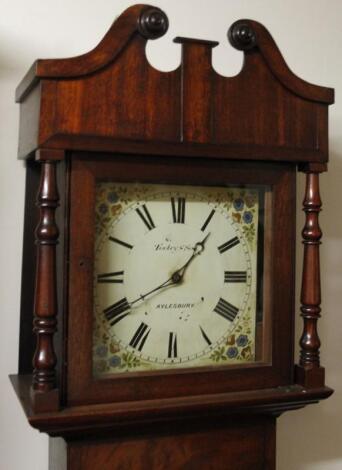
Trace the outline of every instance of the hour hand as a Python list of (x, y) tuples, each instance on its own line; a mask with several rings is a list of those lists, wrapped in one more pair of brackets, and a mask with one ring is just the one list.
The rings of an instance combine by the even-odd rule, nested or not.
[[(205, 244), (207, 240), (210, 235), (210, 231), (204, 238), (201, 242), (197, 242), (195, 245), (195, 248), (197, 251), (199, 255), (204, 249), (205, 247)], [(199, 250), (201, 251), (198, 251)]]
[(186, 270), (189, 265), (192, 261), (197, 255), (201, 254), (205, 247), (205, 244), (210, 234), (209, 232), (204, 238), (202, 241), (196, 243), (193, 249), (193, 253), (192, 254), (188, 260), (183, 266), (173, 273), (172, 278), (173, 278), (175, 283), (179, 283), (183, 278)]

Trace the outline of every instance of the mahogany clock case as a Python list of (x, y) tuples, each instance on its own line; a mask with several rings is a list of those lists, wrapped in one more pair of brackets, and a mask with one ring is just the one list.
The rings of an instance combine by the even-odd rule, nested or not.
[[(179, 69), (166, 73), (150, 67), (145, 54), (146, 41), (166, 34), (168, 21), (164, 12), (148, 5), (136, 5), (127, 9), (114, 23), (99, 45), (92, 51), (76, 58), (37, 61), (18, 87), (16, 96), (21, 105), (19, 157), (27, 159), (27, 169), (20, 338), (19, 374), (10, 377), (30, 423), (41, 431), (68, 439), (89, 436), (95, 439), (74, 444), (75, 469), (79, 469), (79, 454), (103, 452), (103, 458), (116, 447), (112, 433), (125, 427), (132, 433), (150, 433), (161, 443), (160, 429), (172, 422), (170, 444), (177, 447), (179, 434), (188, 426), (204, 432), (209, 455), (217, 450), (224, 462), (225, 449), (217, 446), (205, 423), (216, 420), (220, 428), (215, 435), (234, 435), (236, 443), (246, 428), (250, 431), (249, 444), (255, 443), (260, 430), (258, 457), (240, 468), (274, 468), (275, 416), (328, 397), (333, 391), (326, 386), (319, 355), (320, 343), (317, 326), (321, 311), (319, 253), (321, 234), (318, 221), (321, 204), (319, 192), (319, 174), (328, 168), (328, 107), (334, 100), (334, 90), (307, 83), (290, 71), (272, 37), (262, 25), (252, 20), (239, 20), (229, 28), (230, 44), (244, 54), (243, 68), (236, 77), (222, 77), (212, 68), (211, 53), (217, 42), (181, 38), (182, 60)], [(123, 373), (99, 379), (92, 374), (92, 356), (95, 187), (101, 181), (131, 183), (225, 187), (232, 185), (269, 188), (271, 195), (265, 207), (265, 225), (263, 248), (263, 322), (257, 327), (260, 347), (257, 361), (240, 365)], [(304, 246), (301, 309), (303, 324), (298, 365), (294, 365), (294, 318), (295, 214), (296, 172), (304, 171), (306, 182), (304, 201), (305, 223), (302, 235)], [(191, 450), (196, 439), (191, 432), (184, 445), (190, 453), (189, 466), (195, 461)], [(244, 415), (245, 428), (232, 418), (228, 424), (223, 418), (233, 413)], [(113, 439), (106, 445), (96, 440), (100, 435)], [(247, 446), (238, 450), (239, 458), (246, 454)], [(32, 249), (36, 240), (37, 252)]]

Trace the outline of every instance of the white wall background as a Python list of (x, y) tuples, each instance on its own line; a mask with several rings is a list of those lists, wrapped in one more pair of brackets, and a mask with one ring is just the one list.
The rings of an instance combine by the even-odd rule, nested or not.
[[(151, 3), (164, 9), (170, 19), (170, 29), (165, 37), (148, 45), (148, 58), (156, 68), (167, 70), (175, 68), (180, 60), (180, 46), (171, 42), (176, 35), (220, 40), (220, 46), (214, 49), (214, 68), (224, 75), (235, 75), (241, 67), (242, 55), (229, 46), (226, 37), (227, 28), (237, 19), (245, 17), (258, 20), (266, 26), (274, 37), (291, 69), (302, 78), (320, 85), (331, 86), (336, 89), (337, 104), (331, 107), (330, 122), (331, 162), (328, 173), (321, 178), (321, 190), (324, 205), (321, 220), (324, 236), (321, 253), (323, 300), (323, 317), (318, 327), (322, 341), (322, 362), (327, 370), (327, 383), (337, 391), (329, 400), (283, 416), (278, 420), (278, 440), (277, 444), (278, 470), (340, 470), (342, 466), (342, 379), (341, 369), (342, 349), (342, 244), (342, 105), (338, 98), (342, 86), (341, 46), (342, 42), (342, 2), (338, 0), (187, 0), (155, 0)], [(24, 164), (16, 159), (19, 113), (19, 106), (14, 103), (14, 89), (35, 58), (66, 57), (86, 52), (95, 46), (112, 23), (113, 19), (134, 2), (127, 0), (29, 0), (1, 0), (0, 35), (0, 217), (1, 242), (0, 247), (1, 328), (0, 351), (0, 470), (46, 470), (48, 465), (48, 438), (29, 427), (6, 375), (17, 371), (21, 255), (22, 245), (24, 189)], [(300, 208), (301, 194), (298, 200), (298, 235), (303, 224)], [(299, 339), (301, 324), (298, 320), (297, 335)], [(302, 191), (302, 181), (299, 177), (299, 191)]]

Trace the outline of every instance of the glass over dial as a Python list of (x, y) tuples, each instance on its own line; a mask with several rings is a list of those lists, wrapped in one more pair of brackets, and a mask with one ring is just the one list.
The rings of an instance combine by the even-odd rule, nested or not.
[(118, 372), (141, 371), (181, 367), (194, 367), (253, 360), (255, 347), (256, 267), (258, 211), (258, 191), (253, 189), (106, 183), (97, 184), (95, 264), (94, 275), (94, 373), (100, 376)]

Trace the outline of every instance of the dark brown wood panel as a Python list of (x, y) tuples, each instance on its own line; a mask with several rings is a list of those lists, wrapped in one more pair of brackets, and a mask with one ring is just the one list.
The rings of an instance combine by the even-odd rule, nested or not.
[[(140, 36), (135, 41), (131, 41), (125, 50), (121, 53), (116, 62), (95, 74), (81, 79), (66, 80), (58, 82), (56, 99), (57, 105), (57, 116), (53, 132), (57, 131), (68, 134), (83, 134), (103, 136), (111, 136), (119, 139), (124, 138), (145, 140), (180, 141), (180, 70), (174, 72), (162, 73), (149, 66), (145, 56), (145, 40)], [(151, 101), (151, 95), (156, 98)]]
[(18, 148), (18, 153), (19, 157), (27, 156), (38, 146), (39, 138), (39, 128), (41, 124), (40, 119), (40, 106), (42, 94), (41, 91), (41, 84), (39, 82), (23, 102), (20, 107), (20, 111), (19, 134), (20, 136)]
[[(290, 368), (290, 373), (291, 381), (294, 381), (293, 373), (294, 353), (294, 325), (295, 313), (294, 309), (295, 301), (295, 248), (296, 224), (295, 220), (296, 206), (296, 192), (295, 173), (287, 172), (282, 176), (282, 183), (274, 193), (273, 202), (272, 260), (271, 277), (274, 284), (274, 289), (272, 293), (272, 302), (273, 334), (272, 338), (273, 350), (272, 356), (275, 363), (282, 362), (287, 363)], [(282, 367), (279, 371), (280, 375), (284, 381), (288, 380), (288, 370)]]
[[(213, 82), (214, 72), (212, 65), (212, 47), (214, 47), (219, 43), (214, 43), (202, 41), (188, 40), (176, 37), (175, 41), (182, 44), (182, 120), (181, 124), (182, 134), (182, 141), (186, 142), (209, 143), (212, 139), (213, 127), (212, 96), (214, 96)], [(197, 71), (193, 75), (193, 69)]]
[(217, 76), (215, 78), (214, 109), (212, 141), (221, 144), (237, 144), (241, 142), (272, 147), (285, 146), (290, 148), (315, 149), (321, 147), (316, 137), (318, 131), (317, 104), (300, 98), (289, 91), (275, 78), (262, 56), (255, 50), (246, 53), (244, 66), (240, 74), (232, 78)]
[(121, 438), (83, 442), (79, 441), (68, 442), (67, 447), (68, 470), (169, 470), (173, 469), (226, 470), (230, 468), (236, 470), (275, 470), (275, 418), (269, 417), (263, 417), (248, 419), (237, 417), (228, 419), (225, 427), (213, 427), (205, 431), (183, 431), (172, 429), (172, 434), (164, 433), (157, 435), (150, 435), (142, 437)]

